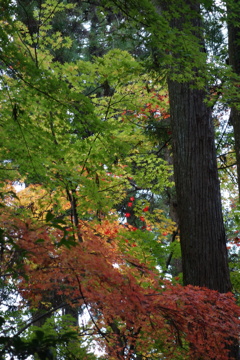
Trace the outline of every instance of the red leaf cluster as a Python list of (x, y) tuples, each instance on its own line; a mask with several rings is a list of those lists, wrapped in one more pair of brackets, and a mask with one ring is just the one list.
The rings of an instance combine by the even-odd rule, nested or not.
[(224, 360), (228, 358), (228, 351), (224, 346), (232, 339), (237, 339), (239, 331), (239, 323), (240, 311), (235, 302), (232, 294), (222, 294), (208, 289), (189, 286), (172, 285), (169, 281), (161, 280), (158, 273), (148, 269), (147, 264), (141, 263), (127, 251), (120, 251), (120, 244), (125, 240), (121, 234), (124, 228), (115, 223), (103, 222), (97, 225), (82, 223), (79, 230), (82, 241), (72, 247), (58, 246), (64, 233), (60, 230), (44, 225), (39, 227), (10, 217), (7, 220), (7, 230), (15, 239), (19, 247), (28, 253), (23, 262), (22, 273), (19, 278), (18, 284), (22, 295), (33, 307), (37, 307), (41, 302), (49, 302), (49, 307), (56, 306), (62, 302), (68, 303), (73, 306), (85, 306), (89, 312), (97, 339), (107, 353), (106, 357), (110, 359), (134, 359), (134, 354), (139, 352), (147, 354), (154, 352), (167, 359), (175, 359), (183, 353), (185, 358), (195, 359), (199, 358)]

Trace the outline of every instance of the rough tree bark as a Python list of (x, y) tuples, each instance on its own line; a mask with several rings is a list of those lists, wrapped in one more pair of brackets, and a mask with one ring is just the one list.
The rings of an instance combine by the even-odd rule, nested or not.
[[(211, 111), (204, 102), (206, 94), (204, 90), (198, 89), (193, 82), (179, 82), (169, 79), (168, 83), (169, 87), (170, 111), (173, 135), (174, 174), (176, 186), (183, 268), (183, 277), (185, 285), (189, 284), (199, 286), (204, 286), (224, 293), (231, 290), (231, 286), (227, 258), (226, 240), (222, 214), (220, 191), (217, 168), (213, 126), (211, 116)], [(198, 41), (198, 51), (204, 51), (201, 26), (200, 3), (193, 0), (185, 0), (182, 4), (190, 9), (186, 16), (187, 20), (192, 33)], [(182, 30), (186, 22), (185, 14), (172, 20), (172, 27)], [(173, 49), (173, 55), (177, 58), (184, 55), (179, 53)], [(197, 67), (194, 74), (199, 75)]]
[(169, 81), (169, 91), (173, 137), (174, 170), (180, 226), (180, 234), (182, 254), (184, 284), (203, 286), (222, 292), (227, 292), (231, 290), (227, 258), (226, 241), (221, 208), (220, 188), (218, 178), (213, 127), (211, 119), (211, 113), (204, 103), (205, 93), (201, 90), (191, 88), (191, 84)]
[[(203, 286), (223, 293), (231, 291), (231, 285), (227, 257), (226, 240), (222, 214), (221, 202), (214, 137), (214, 130), (211, 115), (211, 109), (205, 104), (206, 91), (198, 88), (194, 82), (179, 82), (169, 79), (168, 83), (169, 87), (170, 111), (173, 137), (174, 174), (176, 186), (182, 256), (183, 280), (185, 285)], [(200, 4), (193, 0), (185, 0), (183, 5), (188, 5), (190, 12), (195, 15), (190, 20), (191, 32), (199, 41), (199, 51), (204, 51), (203, 38), (201, 27)], [(239, 359), (239, 346), (235, 343), (229, 347), (229, 359)], [(183, 16), (177, 19), (173, 19), (172, 26), (182, 30), (185, 20)], [(199, 76), (199, 69), (195, 68), (196, 76)], [(181, 54), (175, 53), (176, 58)]]

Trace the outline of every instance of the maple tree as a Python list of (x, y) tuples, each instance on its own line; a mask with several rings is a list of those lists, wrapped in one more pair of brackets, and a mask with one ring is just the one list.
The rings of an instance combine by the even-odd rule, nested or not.
[[(78, 230), (81, 235), (82, 243), (72, 240), (72, 229), (62, 230), (50, 221), (42, 226), (17, 219), (6, 211), (5, 218), (6, 227), (5, 235), (14, 238), (18, 248), (25, 252), (25, 258), (18, 277), (18, 288), (23, 297), (21, 307), (26, 302), (36, 309), (42, 301), (46, 312), (55, 311), (67, 302), (72, 306), (83, 306), (89, 313), (92, 325), (88, 325), (92, 330), (92, 334), (105, 350), (108, 358), (131, 359), (134, 354), (153, 354), (168, 358), (205, 356), (211, 358), (227, 359), (227, 350), (223, 348), (226, 330), (230, 336), (237, 337), (239, 309), (230, 293), (225, 295), (208, 289), (175, 285), (161, 278), (153, 265), (149, 268), (149, 260), (145, 257), (139, 260), (138, 250), (130, 239), (126, 242), (129, 230), (107, 221), (100, 223), (81, 222)], [(61, 246), (62, 238), (66, 238), (66, 246)], [(193, 343), (195, 347), (189, 347), (188, 343)]]
[[(6, 16), (1, 22), (0, 36), (2, 52), (0, 58), (2, 65), (0, 96), (2, 137), (1, 152), (2, 211), (0, 216), (1, 232), (2, 287), (6, 287), (5, 300), (0, 303), (9, 306), (7, 315), (1, 314), (2, 329), (0, 354), (25, 359), (31, 354), (37, 359), (93, 359), (97, 356), (90, 353), (90, 344), (98, 344), (104, 353), (101, 357), (111, 359), (180, 358), (228, 359), (232, 342), (238, 341), (239, 325), (239, 309), (231, 293), (222, 294), (211, 289), (178, 285), (179, 278), (165, 280), (166, 257), (179, 245), (175, 224), (159, 205), (164, 189), (172, 186), (172, 167), (164, 158), (162, 150), (168, 148), (172, 134), (169, 121), (173, 90), (170, 85), (170, 113), (167, 87), (164, 77), (159, 82), (159, 61), (150, 70), (126, 51), (114, 49), (95, 57), (66, 62), (64, 56), (72, 46), (72, 39), (53, 29), (53, 22), (65, 12), (75, 11), (76, 4), (51, 0), (41, 3), (36, 2), (27, 21), (21, 22), (15, 16), (15, 5), (7, 1), (3, 5)], [(159, 17), (147, 1), (143, 13), (136, 14), (144, 21), (148, 13), (157, 20), (150, 32), (156, 35), (154, 26), (160, 22), (169, 30), (168, 18)], [(166, 47), (172, 45), (167, 42), (164, 46), (163, 73), (168, 68), (171, 55)], [(21, 295), (12, 317), (10, 300), (13, 293)], [(173, 73), (175, 90), (189, 86)], [(20, 180), (27, 187), (15, 194), (14, 184)], [(79, 324), (77, 316), (85, 313), (88, 318), (87, 323)], [(203, 91), (188, 88), (192, 93), (204, 100)], [(211, 286), (202, 278), (200, 284), (225, 292), (229, 290)], [(104, 11), (110, 11), (108, 5), (97, 14), (104, 18)], [(131, 2), (125, 5), (131, 16)], [(34, 28), (29, 29), (29, 20), (33, 21)], [(188, 79), (195, 74), (191, 67)], [(180, 60), (173, 57), (173, 61), (182, 65)], [(191, 51), (196, 49), (193, 40)]]

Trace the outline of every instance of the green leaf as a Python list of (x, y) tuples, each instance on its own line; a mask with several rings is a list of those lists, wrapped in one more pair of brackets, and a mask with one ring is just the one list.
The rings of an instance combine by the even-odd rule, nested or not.
[(53, 213), (50, 211), (48, 211), (46, 215), (46, 219), (45, 217), (46, 222), (51, 222), (54, 218), (55, 217), (54, 213)]

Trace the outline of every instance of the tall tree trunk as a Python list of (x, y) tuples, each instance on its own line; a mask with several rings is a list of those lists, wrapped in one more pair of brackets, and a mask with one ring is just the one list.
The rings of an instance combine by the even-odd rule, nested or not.
[[(195, 83), (173, 81), (169, 79), (168, 83), (169, 87), (170, 111), (173, 135), (174, 174), (175, 178), (178, 207), (183, 273), (183, 280), (185, 285), (203, 286), (224, 293), (231, 290), (230, 276), (228, 266), (225, 231), (223, 222), (220, 193), (214, 137), (214, 130), (210, 111), (205, 102), (206, 94), (204, 90), (198, 89)], [(189, 6), (190, 10), (194, 15), (190, 22), (192, 33), (199, 41), (199, 51), (204, 51), (203, 39), (201, 27), (200, 4), (193, 0), (185, 0), (184, 4)], [(239, 347), (235, 342), (230, 346), (226, 345), (229, 349), (229, 359), (239, 359)], [(173, 26), (182, 29), (184, 24), (184, 16), (173, 20)], [(199, 76), (199, 70), (195, 68), (196, 76)], [(181, 54), (175, 53), (176, 58)]]
[[(182, 255), (184, 285), (190, 284), (198, 286), (204, 286), (224, 293), (231, 290), (230, 279), (227, 258), (226, 240), (222, 214), (220, 191), (217, 168), (213, 126), (211, 116), (211, 111), (205, 103), (206, 92), (197, 88), (194, 83), (173, 81), (169, 78), (170, 111), (173, 135), (174, 174), (175, 178), (179, 218), (180, 236)], [(201, 26), (200, 4), (192, 0), (185, 0), (184, 5), (189, 7), (189, 13), (193, 15), (191, 20), (186, 13), (187, 20), (193, 34), (198, 40), (199, 51), (204, 51)], [(182, 15), (178, 18), (173, 19), (172, 26), (180, 30), (184, 28), (185, 19)], [(174, 57), (182, 55), (175, 52)], [(195, 69), (197, 77), (199, 69)]]
[[(229, 63), (231, 66), (233, 71), (240, 77), (240, 2), (236, 0), (227, 0), (228, 24), (228, 32), (229, 54)], [(235, 147), (237, 166), (238, 184), (239, 196), (240, 198), (240, 110), (238, 106), (238, 108), (233, 104), (231, 111), (231, 117), (234, 131)], [(237, 92), (240, 90), (237, 88)], [(239, 99), (237, 102), (239, 103)]]
[(210, 111), (204, 103), (205, 94), (202, 90), (192, 89), (189, 83), (179, 83), (169, 80), (169, 91), (173, 137), (174, 169), (180, 226), (180, 234), (182, 254), (184, 284), (203, 286), (222, 292), (227, 292), (231, 289), (227, 259), (226, 241), (221, 208), (220, 188), (218, 178), (213, 128)]

